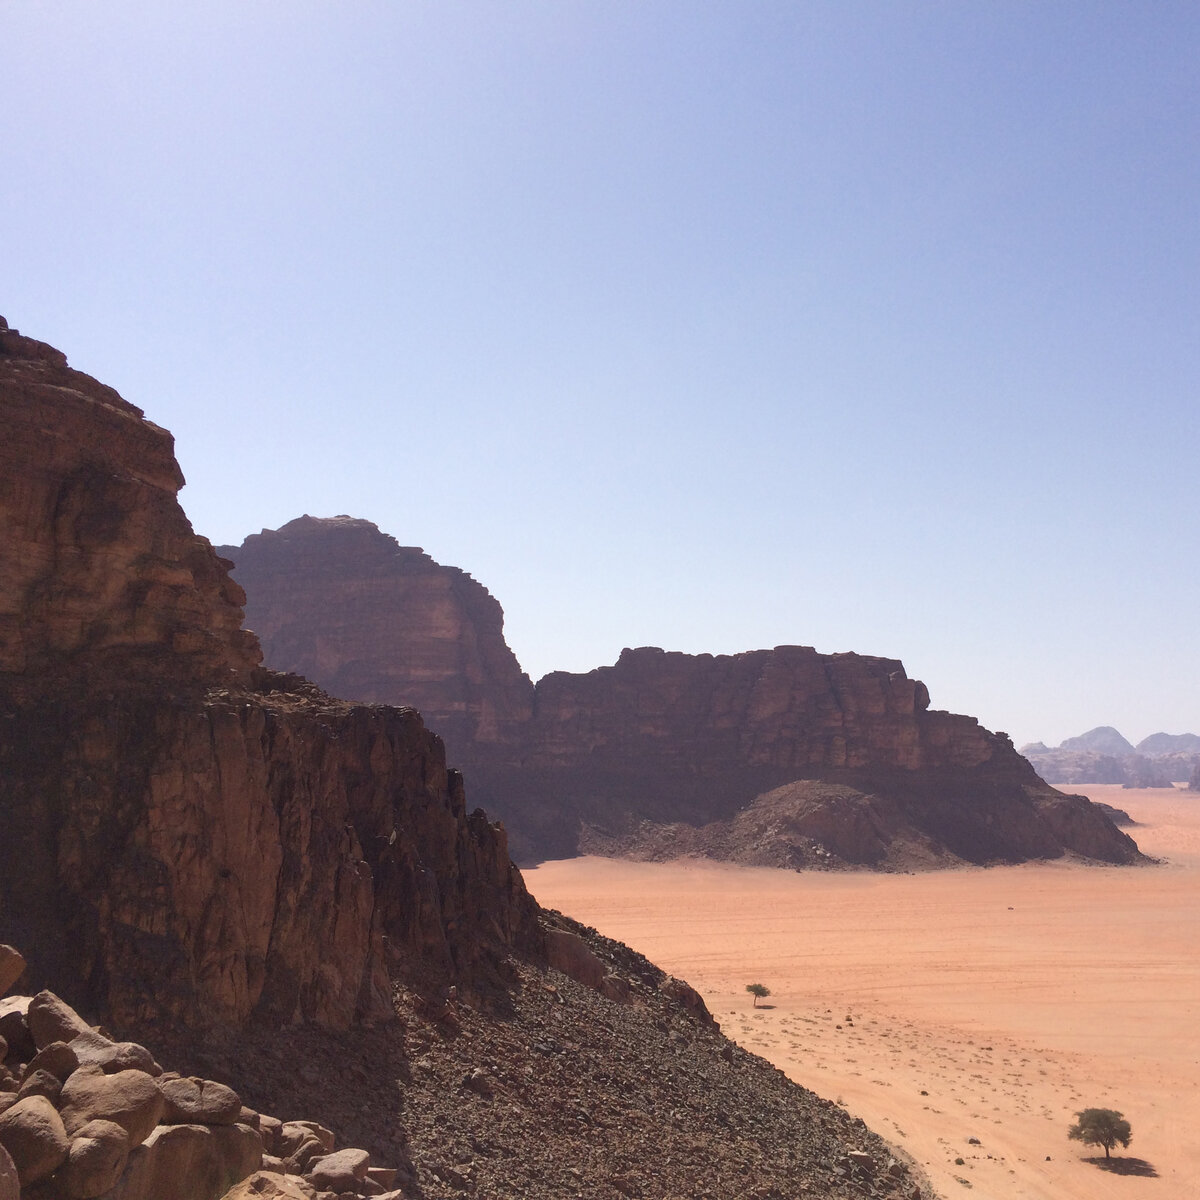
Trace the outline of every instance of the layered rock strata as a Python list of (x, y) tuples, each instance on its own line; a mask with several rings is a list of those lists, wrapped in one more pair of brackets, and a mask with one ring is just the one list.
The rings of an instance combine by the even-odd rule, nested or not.
[[(329, 687), (352, 676), (358, 694), (396, 702), (419, 696), (429, 726), (446, 733), (451, 760), (468, 774), (473, 796), (504, 821), (519, 860), (569, 856), (584, 850), (659, 856), (690, 852), (779, 865), (904, 867), (1051, 857), (1071, 852), (1116, 863), (1136, 860), (1136, 846), (1082, 798), (1067, 798), (1045, 784), (1003, 734), (990, 733), (973, 718), (930, 709), (928, 690), (895, 660), (787, 646), (726, 656), (690, 655), (648, 648), (623, 651), (617, 663), (585, 674), (551, 673), (531, 687), (505, 646), (499, 605), (476, 584), (488, 603), (473, 610), (448, 602), (466, 576), (398, 546), (366, 521), (303, 518), (225, 549), (248, 592), (248, 621), (264, 623), (268, 661), (280, 668), (303, 669)], [(775, 791), (799, 783), (835, 785), (864, 798), (853, 805), (816, 786)], [(471, 710), (462, 696), (487, 696)], [(407, 571), (422, 583), (399, 586)]]
[(246, 624), (260, 639), (267, 661), (316, 681), (333, 694), (352, 701), (407, 705), (436, 716), (436, 729), (453, 752), (471, 745), (509, 742), (531, 716), (533, 688), (504, 639), (502, 608), (484, 587), (463, 571), (437, 564), (419, 548), (402, 546), (370, 522), (345, 516), (322, 519), (303, 516), (279, 528), (248, 537), (241, 547), (217, 546), (218, 553), (236, 559), (238, 580), (247, 591)]
[(341, 1025), (391, 1014), (390, 970), (456, 978), (463, 987), (488, 986), (509, 950), (536, 941), (535, 907), (510, 861), (503, 832), (467, 810), (461, 777), (445, 768), (443, 745), (412, 711), (345, 704), (298, 679), (261, 670), (257, 641), (242, 630), (241, 592), (205, 539), (194, 534), (175, 497), (182, 481), (168, 435), (107, 387), (68, 367), (59, 351), (5, 329), (0, 334), (0, 530), (0, 922), (11, 940), (30, 948), (32, 976), (123, 1025), (158, 1017), (194, 1024), (303, 1019)]

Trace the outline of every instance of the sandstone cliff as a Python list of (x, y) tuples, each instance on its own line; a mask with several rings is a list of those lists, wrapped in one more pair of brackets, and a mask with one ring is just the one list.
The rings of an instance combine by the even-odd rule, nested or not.
[(0, 917), (10, 939), (28, 948), (34, 978), (122, 1024), (157, 1016), (195, 1024), (302, 1018), (338, 1025), (390, 1014), (389, 968), (486, 984), (510, 949), (536, 939), (535, 909), (509, 859), (504, 834), (479, 814), (467, 816), (461, 777), (446, 770), (442, 745), (412, 710), (370, 708), (334, 701), (304, 682), (259, 669), (258, 642), (242, 630), (241, 594), (205, 539), (195, 536), (175, 497), (182, 481), (168, 435), (110, 389), (69, 368), (59, 351), (0, 329), (0, 528), (4, 529), (0, 598)]
[[(216, 1139), (198, 1111), (167, 1111), (226, 1080), (259, 1111), (305, 1112), (396, 1167), (404, 1194), (442, 1200), (461, 1195), (736, 1195), (752, 1182), (764, 1194), (919, 1200), (920, 1173), (846, 1113), (725, 1040), (693, 991), (628, 950), (535, 906), (507, 855), (504, 834), (479, 811), (467, 816), (461, 777), (446, 770), (442, 745), (413, 711), (337, 702), (303, 680), (258, 668), (257, 640), (240, 632), (240, 593), (205, 540), (195, 536), (174, 499), (181, 480), (165, 433), (48, 347), (0, 327), (0, 940), (20, 943), (29, 965), (0, 959), (0, 988), (53, 986), (85, 1015), (69, 1021), (98, 1060), (72, 1068), (64, 1041), (42, 1038), (30, 1017), (43, 998), (8, 997), (0, 1013), (0, 1145), (21, 1143), (23, 1198), (81, 1200), (99, 1185), (75, 1186), (73, 1157), (106, 1156), (111, 1200), (212, 1200), (235, 1159), (240, 1173), (271, 1148), (279, 1166), (306, 1170), (307, 1195), (379, 1194), (385, 1185), (362, 1178), (367, 1155), (352, 1150), (354, 1187), (317, 1154), (321, 1125), (236, 1133), (231, 1153), (209, 1154)], [(78, 1132), (44, 1095), (57, 1084), (74, 1113), (74, 1091), (109, 1093), (135, 1083), (154, 1110), (123, 1143), (106, 1102)], [(56, 1158), (30, 1167), (24, 1137), (50, 1128)], [(197, 1078), (153, 1083), (154, 1056), (190, 1070)], [(91, 1027), (98, 1019), (145, 1045), (112, 1042)], [(229, 1200), (278, 1186), (256, 1176)], [(1, 1159), (0, 1186), (13, 1196), (14, 1163)]]
[(218, 553), (236, 561), (238, 580), (247, 591), (246, 624), (260, 639), (267, 661), (316, 681), (336, 696), (355, 701), (408, 705), (436, 716), (436, 729), (451, 749), (511, 740), (513, 726), (529, 720), (534, 688), (504, 640), (502, 609), (488, 591), (463, 571), (437, 564), (419, 548), (403, 547), (368, 521), (345, 517), (318, 519), (307, 516), (247, 538), (241, 547), (217, 546)]
[[(419, 704), (431, 728), (446, 734), (451, 760), (467, 773), (474, 798), (505, 822), (518, 859), (568, 856), (584, 850), (659, 856), (688, 852), (778, 864), (901, 867), (1056, 856), (1069, 851), (1116, 862), (1133, 861), (1137, 847), (1083, 799), (1063, 797), (1043, 782), (1003, 735), (990, 733), (972, 718), (929, 709), (928, 690), (895, 660), (785, 646), (730, 656), (689, 655), (648, 648), (624, 651), (616, 664), (584, 674), (551, 673), (531, 688), (503, 641), (500, 605), (467, 575), (398, 545), (365, 521), (302, 519), (223, 549), (248, 593), (249, 626), (262, 634), (269, 663), (282, 669), (303, 671), (328, 688), (352, 685), (357, 696)], [(842, 785), (863, 798), (854, 819), (821, 788), (774, 790), (804, 781)], [(793, 805), (786, 832), (774, 817), (750, 837), (753, 815), (725, 827), (751, 804), (761, 816)]]

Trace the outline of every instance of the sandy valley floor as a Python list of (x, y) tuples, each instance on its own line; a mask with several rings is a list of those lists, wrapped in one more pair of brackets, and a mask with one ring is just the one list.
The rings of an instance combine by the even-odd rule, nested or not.
[[(629, 944), (699, 988), (726, 1032), (816, 1092), (840, 1102), (921, 1162), (944, 1197), (971, 1192), (989, 1200), (1187, 1199), (1200, 1197), (1200, 794), (1088, 786), (1086, 794), (1127, 809), (1140, 824), (1131, 831), (1144, 851), (1169, 860), (1156, 868), (1116, 868), (1047, 864), (898, 876), (777, 871), (691, 862), (657, 865), (591, 858), (549, 863), (524, 874), (537, 899)], [(1133, 1144), (1117, 1154), (1125, 1174), (1103, 1171), (1091, 1161), (1097, 1150), (1065, 1139), (1073, 1113), (1086, 1105), (1119, 1108), (1132, 1123)], [(772, 989), (764, 1007), (754, 1010), (744, 987), (758, 981)]]

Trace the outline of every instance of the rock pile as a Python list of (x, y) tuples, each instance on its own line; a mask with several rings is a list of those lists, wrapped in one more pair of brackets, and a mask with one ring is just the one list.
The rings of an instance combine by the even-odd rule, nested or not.
[[(9, 997), (0, 1002), (0, 1200), (215, 1200), (229, 1192), (234, 1197), (281, 1195), (313, 1200), (358, 1197), (401, 1198), (395, 1169), (373, 1166), (366, 1150), (336, 1147), (334, 1133), (314, 1121), (284, 1121), (246, 1108), (235, 1091), (221, 1082), (165, 1071), (142, 1044), (113, 1041), (50, 991)], [(0, 944), (0, 995), (23, 975), (25, 960), (14, 948)]]

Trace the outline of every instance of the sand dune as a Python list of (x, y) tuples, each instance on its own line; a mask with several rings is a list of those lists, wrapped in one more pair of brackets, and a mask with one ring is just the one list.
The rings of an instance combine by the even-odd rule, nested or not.
[[(837, 1100), (917, 1158), (946, 1198), (967, 1191), (990, 1200), (1183, 1199), (1200, 1196), (1200, 794), (1089, 786), (1087, 794), (1125, 808), (1141, 823), (1132, 832), (1145, 852), (1168, 859), (1158, 867), (1121, 868), (1044, 864), (902, 876), (786, 872), (703, 863), (643, 864), (592, 858), (549, 863), (524, 874), (536, 898), (628, 943), (699, 988), (726, 1032), (816, 1092)], [(1133, 1143), (1117, 1155), (1123, 1175), (1092, 1163), (1096, 1150), (1065, 1139), (1074, 1112), (1087, 1105), (1120, 1108), (1133, 1125)], [(754, 1009), (744, 984), (759, 981), (772, 989), (767, 1008)]]

